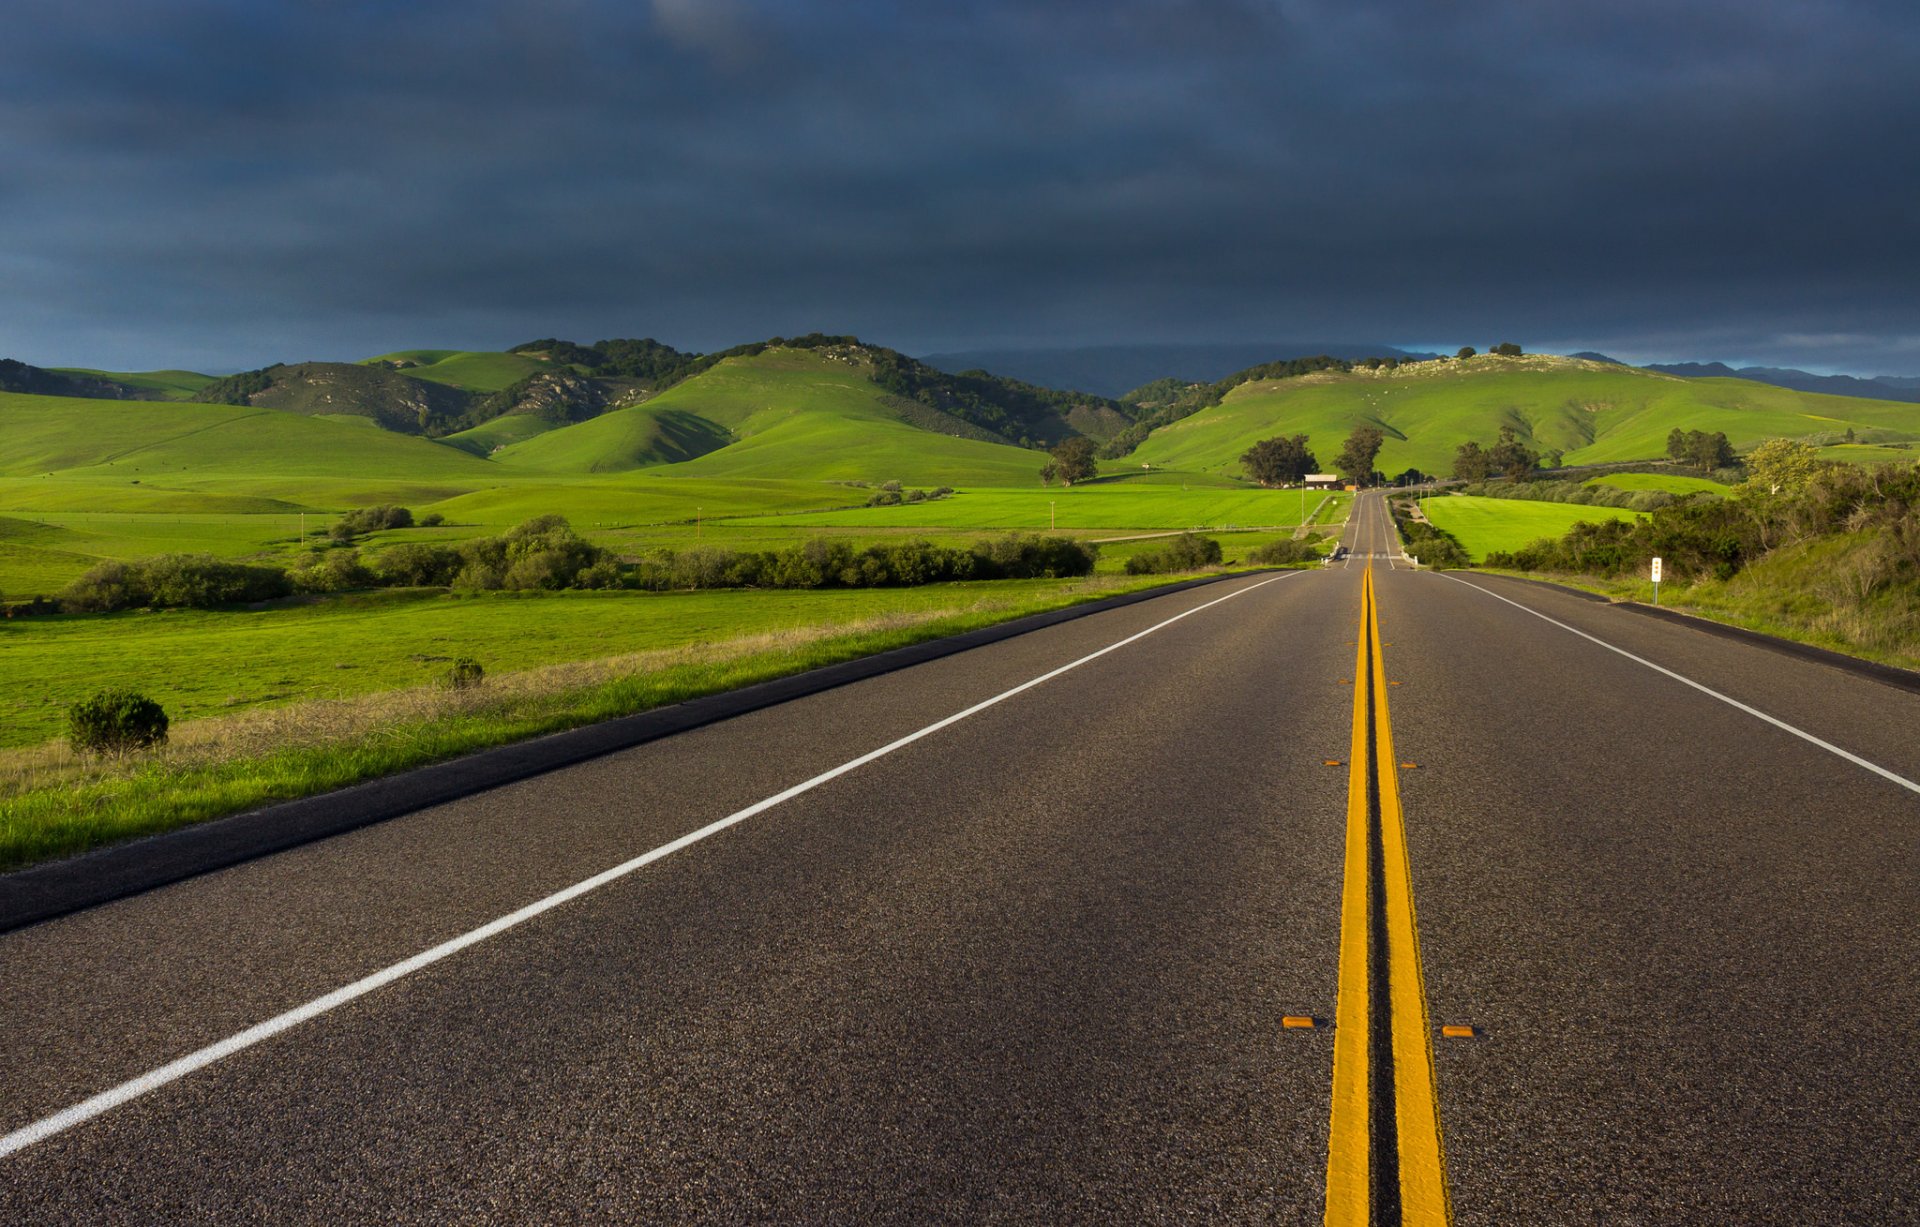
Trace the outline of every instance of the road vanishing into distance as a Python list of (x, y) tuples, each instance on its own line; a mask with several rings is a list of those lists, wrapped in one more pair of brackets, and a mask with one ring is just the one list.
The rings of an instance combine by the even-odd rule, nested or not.
[(682, 1222), (1901, 1223), (1920, 1211), (1920, 695), (1826, 665), (1510, 579), (1409, 569), (1373, 496), (1356, 503), (1345, 566), (1237, 578), (1086, 617), (753, 713), (0, 937), (0, 1223)]

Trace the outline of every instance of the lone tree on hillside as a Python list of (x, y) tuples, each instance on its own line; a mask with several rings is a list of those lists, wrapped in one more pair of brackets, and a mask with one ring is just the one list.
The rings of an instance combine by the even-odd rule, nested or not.
[(1469, 440), (1457, 446), (1453, 470), (1454, 477), (1467, 482), (1480, 482), (1486, 480), (1492, 470), (1492, 460), (1477, 441)]
[(1308, 446), (1308, 435), (1299, 434), (1289, 438), (1275, 437), (1258, 442), (1240, 458), (1247, 473), (1262, 486), (1268, 488), (1301, 481), (1309, 473), (1317, 469), (1318, 461)]
[(1475, 356), (1477, 351), (1471, 346), (1462, 346), (1456, 353), (1456, 358), (1461, 359), (1465, 359)]
[(1384, 434), (1377, 426), (1363, 424), (1357, 426), (1346, 441), (1342, 451), (1334, 462), (1336, 470), (1354, 484), (1365, 485), (1372, 483), (1375, 461), (1384, 441)]
[(1084, 436), (1075, 436), (1066, 440), (1051, 450), (1052, 463), (1062, 484), (1069, 487), (1077, 481), (1089, 479), (1097, 475), (1097, 463), (1095, 457), (1095, 445), (1092, 440)]
[(1520, 345), (1510, 342), (1503, 342), (1491, 348), (1490, 353), (1505, 356), (1521, 356), (1523, 351)]
[(1521, 442), (1515, 428), (1509, 425), (1500, 428), (1498, 443), (1486, 453), (1490, 465), (1512, 480), (1519, 481), (1529, 476), (1537, 466), (1539, 458), (1538, 453)]

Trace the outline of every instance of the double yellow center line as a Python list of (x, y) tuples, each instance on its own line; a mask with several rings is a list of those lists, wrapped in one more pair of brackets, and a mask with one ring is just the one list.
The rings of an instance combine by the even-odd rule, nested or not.
[(1418, 941), (1406, 837), (1390, 723), (1372, 565), (1362, 578), (1362, 605), (1353, 688), (1354, 707), (1344, 874), (1326, 1218), (1329, 1227), (1361, 1227), (1381, 1223), (1436, 1227), (1451, 1222), (1435, 1087), (1432, 1042)]

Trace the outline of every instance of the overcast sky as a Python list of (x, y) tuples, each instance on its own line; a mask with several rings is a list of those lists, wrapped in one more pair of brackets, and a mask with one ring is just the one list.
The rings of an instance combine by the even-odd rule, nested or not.
[(1601, 349), (1629, 359), (1723, 359), (1865, 373), (1920, 374), (1920, 12), (1913, 0), (1104, 0), (949, 4), (724, 0), (295, 3), (229, 0), (10, 0), (0, 90), (0, 354), (47, 365), (229, 369), (420, 347), (496, 348), (539, 337), (653, 336), (693, 350), (812, 330), (853, 333), (912, 352), (1009, 345), (1311, 338), (1437, 347), (1514, 340), (1538, 350)]

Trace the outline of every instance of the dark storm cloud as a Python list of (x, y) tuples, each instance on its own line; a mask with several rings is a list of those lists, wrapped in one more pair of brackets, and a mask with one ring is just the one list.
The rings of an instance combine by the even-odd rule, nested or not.
[(536, 336), (652, 334), (696, 348), (821, 327), (918, 349), (986, 344), (1348, 336), (1389, 341), (1612, 348), (1630, 357), (1707, 357), (1905, 372), (1920, 369), (1920, 167), (1909, 135), (1920, 128), (1920, 21), (1907, 3), (1339, 3), (1317, 0), (1143, 0), (943, 6), (731, 0), (505, 3), (55, 5), (15, 5), (8, 73), (0, 79), (0, 351), (50, 363), (233, 366), (423, 344), (502, 345)]

